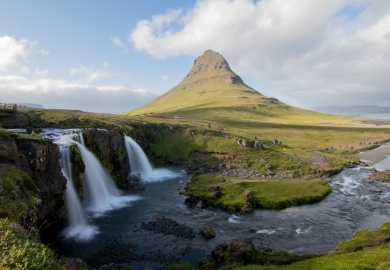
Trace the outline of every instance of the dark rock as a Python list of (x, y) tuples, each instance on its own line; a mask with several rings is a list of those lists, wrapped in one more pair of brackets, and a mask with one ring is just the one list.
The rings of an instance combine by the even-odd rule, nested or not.
[(85, 144), (98, 158), (102, 162), (103, 166), (107, 169), (113, 178), (117, 185), (123, 188), (130, 188), (131, 186), (127, 180), (128, 172), (130, 171), (128, 158), (124, 138), (124, 133), (116, 129), (105, 130), (103, 129), (86, 129), (83, 133)]
[[(64, 198), (63, 194), (66, 188), (67, 179), (63, 176), (59, 161), (59, 150), (58, 146), (48, 141), (39, 142), (34, 140), (16, 140), (17, 146), (20, 150), (23, 156), (19, 156), (19, 160), (17, 163), (21, 164), (20, 168), (31, 176), (36, 186), (38, 187), (41, 201), (41, 203), (38, 207), (37, 212), (37, 223), (39, 227), (43, 222), (59, 220), (64, 214)], [(27, 168), (26, 164), (30, 164)]]
[(243, 193), (243, 197), (244, 205), (241, 209), (241, 212), (244, 213), (248, 213), (252, 211), (255, 206), (256, 202), (254, 192), (250, 190), (246, 189), (245, 189)]
[(251, 253), (255, 252), (255, 247), (252, 242), (249, 238), (242, 237), (238, 237), (233, 239), (230, 243), (225, 242), (219, 245), (212, 251), (211, 255), (214, 260), (218, 263), (222, 263), (225, 257), (229, 257), (231, 261), (235, 261), (239, 263), (243, 263), (246, 256), (250, 255)]
[(141, 179), (141, 174), (137, 172), (132, 172), (128, 175), (127, 179), (132, 183), (136, 183), (141, 182), (142, 178)]
[(202, 234), (204, 238), (209, 239), (216, 237), (216, 233), (215, 229), (207, 226), (200, 228), (200, 233)]
[(240, 237), (232, 240), (230, 244), (229, 251), (232, 255), (237, 257), (239, 256), (246, 255), (254, 251), (255, 251), (255, 247), (252, 242), (249, 238), (241, 237)]
[(242, 145), (245, 147), (254, 147), (255, 143), (254, 141), (247, 140), (243, 140)]
[(163, 216), (158, 216), (153, 220), (151, 221), (146, 223), (142, 223), (142, 228), (146, 230), (152, 231), (156, 233), (160, 233), (166, 235), (172, 235), (181, 238), (191, 239), (195, 238), (195, 234), (192, 228), (189, 227), (185, 225), (179, 223), (169, 218), (167, 218)]

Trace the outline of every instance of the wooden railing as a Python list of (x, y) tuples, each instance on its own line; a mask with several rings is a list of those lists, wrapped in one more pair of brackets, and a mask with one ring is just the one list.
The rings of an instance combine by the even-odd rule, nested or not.
[(0, 103), (0, 110), (15, 111), (17, 111), (17, 104), (7, 103)]

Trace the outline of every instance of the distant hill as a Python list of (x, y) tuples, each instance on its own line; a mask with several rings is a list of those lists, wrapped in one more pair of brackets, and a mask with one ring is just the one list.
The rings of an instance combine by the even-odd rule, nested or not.
[(43, 109), (44, 107), (44, 106), (40, 104), (30, 103), (26, 103), (17, 102), (13, 103), (19, 105), (17, 106), (22, 106), (26, 107), (31, 108)]
[(125, 115), (151, 115), (163, 117), (174, 117), (212, 119), (223, 119), (265, 121), (270, 121), (277, 118), (280, 122), (283, 118), (287, 119), (293, 117), (303, 117), (306, 119), (322, 117), (324, 115), (319, 113), (301, 109), (287, 105), (274, 98), (265, 96), (244, 83), (238, 75), (232, 71), (224, 57), (218, 53), (211, 50), (207, 50), (199, 57), (195, 60), (192, 68), (181, 82), (163, 95), (153, 100), (144, 106), (130, 111), (124, 112)]
[(312, 109), (319, 112), (338, 114), (349, 115), (371, 114), (377, 114), (384, 113), (389, 114), (390, 112), (390, 106), (386, 107), (382, 107), (374, 105), (349, 106), (328, 105), (324, 105), (324, 106), (313, 107)]

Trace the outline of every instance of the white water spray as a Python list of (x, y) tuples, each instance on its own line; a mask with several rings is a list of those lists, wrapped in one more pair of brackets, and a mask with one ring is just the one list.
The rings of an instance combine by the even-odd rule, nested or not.
[(152, 176), (153, 174), (153, 168), (148, 159), (146, 155), (142, 149), (131, 137), (125, 136), (125, 143), (129, 159), (129, 164), (132, 172), (140, 173), (143, 178), (148, 178)]
[(66, 204), (68, 217), (69, 227), (64, 230), (63, 233), (66, 238), (74, 238), (78, 241), (87, 241), (94, 237), (98, 232), (96, 227), (88, 224), (80, 201), (75, 190), (73, 182), (72, 173), (72, 165), (70, 159), (69, 150), (69, 146), (60, 146), (60, 162), (62, 169), (63, 174), (67, 180), (67, 184), (65, 193), (66, 195)]
[(138, 173), (141, 175), (141, 179), (146, 182), (156, 182), (163, 181), (169, 179), (173, 179), (180, 174), (167, 169), (160, 168), (156, 169), (153, 168), (146, 155), (140, 146), (130, 137), (125, 135), (125, 143), (129, 160), (129, 165), (132, 173)]
[(96, 217), (106, 211), (118, 208), (123, 207), (130, 201), (138, 200), (139, 196), (121, 196), (120, 192), (117, 188), (113, 180), (109, 174), (92, 152), (89, 151), (86, 146), (82, 144), (84, 142), (82, 134), (79, 134), (79, 138), (81, 143), (75, 142), (80, 150), (85, 166), (84, 178), (86, 187), (85, 192), (86, 210), (93, 213)]

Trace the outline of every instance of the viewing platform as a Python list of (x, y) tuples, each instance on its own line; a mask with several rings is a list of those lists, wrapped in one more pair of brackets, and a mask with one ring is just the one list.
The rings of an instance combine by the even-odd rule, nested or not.
[(11, 128), (22, 127), (28, 124), (29, 120), (28, 119), (23, 113), (18, 111), (18, 106), (17, 104), (9, 103), (0, 103), (0, 125), (4, 128)]

